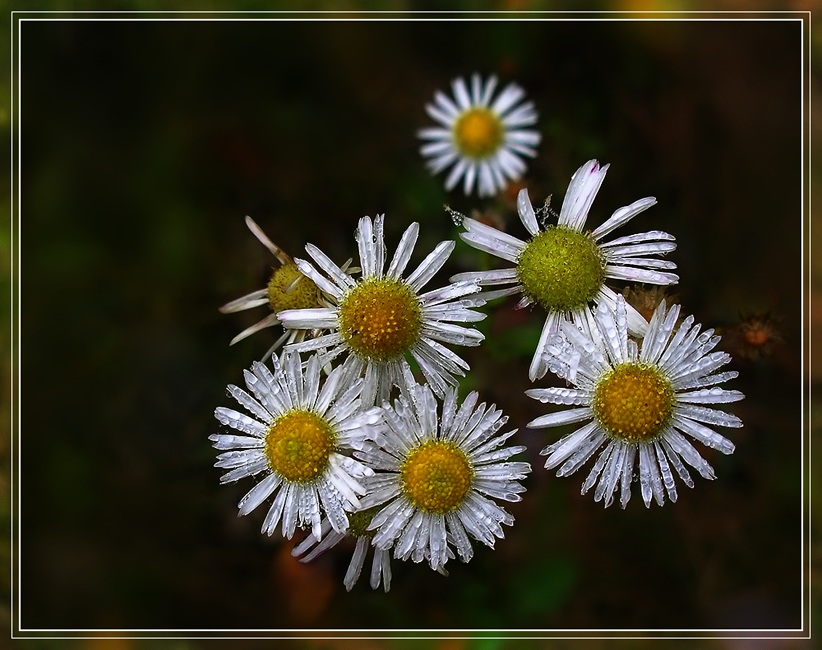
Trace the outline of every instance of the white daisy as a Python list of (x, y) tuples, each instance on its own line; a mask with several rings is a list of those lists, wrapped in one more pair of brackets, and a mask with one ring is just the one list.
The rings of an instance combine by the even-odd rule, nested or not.
[(322, 359), (324, 364), (343, 352), (350, 351), (364, 375), (363, 404), (372, 405), (388, 399), (392, 385), (403, 386), (409, 367), (405, 353), (410, 353), (435, 391), (441, 396), (449, 385), (457, 385), (455, 375), (463, 376), (469, 365), (442, 343), (477, 346), (485, 337), (477, 330), (452, 323), (481, 321), (485, 315), (470, 308), (484, 304), (484, 299), (478, 296), (466, 297), (481, 290), (476, 280), (462, 281), (423, 293), (418, 292), (443, 266), (455, 245), (453, 241), (441, 242), (409, 276), (402, 277), (418, 235), (419, 225), (413, 222), (404, 233), (393, 257), (385, 272), (384, 215), (378, 215), (373, 221), (368, 217), (361, 218), (355, 236), (359, 248), (362, 276), (356, 281), (346, 274), (316, 247), (310, 244), (305, 247), (319, 269), (305, 260), (295, 259), (298, 268), (325, 293), (331, 307), (289, 310), (277, 314), (286, 328), (331, 330), (330, 334), (288, 347), (298, 351), (323, 350)]
[(228, 392), (251, 416), (222, 406), (214, 411), (219, 422), (244, 434), (225, 433), (209, 436), (217, 450), (230, 450), (220, 454), (214, 466), (230, 470), (221, 477), (221, 483), (233, 482), (248, 476), (264, 474), (263, 478), (238, 502), (239, 515), (246, 515), (271, 495), (277, 493), (262, 526), (262, 532), (271, 535), (282, 517), (282, 534), (290, 539), (297, 525), (309, 524), (316, 539), (321, 537), (321, 512), (325, 513), (335, 531), (344, 532), (349, 525), (345, 510), (360, 507), (359, 497), (366, 492), (359, 481), (374, 473), (371, 469), (346, 455), (346, 451), (361, 444), (368, 426), (381, 421), (381, 409), (361, 410), (359, 397), (363, 384), (353, 363), (342, 364), (331, 372), (320, 388), (321, 366), (316, 354), (308, 360), (304, 373), (297, 353), (285, 351), (280, 359), (272, 356), (273, 374), (264, 363), (255, 362), (250, 371), (245, 371), (245, 383), (253, 396), (237, 386), (229, 385)]
[[(293, 260), (270, 240), (256, 223), (248, 215), (245, 220), (247, 226), (252, 233), (274, 256), (279, 263), (279, 267), (274, 269), (266, 288), (260, 289), (228, 303), (218, 309), (223, 313), (233, 313), (267, 305), (270, 309), (271, 313), (233, 338), (229, 344), (232, 345), (263, 329), (281, 324), (277, 313), (285, 309), (302, 308), (322, 306), (320, 291), (312, 281), (301, 274)], [(263, 361), (283, 344), (302, 340), (311, 333), (305, 330), (287, 330), (274, 343), (263, 357)]]
[(456, 389), (449, 389), (445, 394), (441, 420), (437, 419), (437, 402), (428, 386), (415, 385), (408, 395), (401, 395), (392, 407), (384, 403), (385, 424), (371, 433), (377, 446), (356, 451), (354, 455), (379, 471), (369, 481), (369, 492), (363, 500), (364, 509), (385, 504), (372, 519), (368, 529), (377, 531), (372, 542), (379, 549), (394, 548), (395, 559), (427, 560), (433, 569), (440, 571), (454, 554), (449, 545), (453, 545), (464, 563), (474, 555), (469, 536), (493, 548), (496, 538), (504, 538), (501, 524), (512, 525), (514, 518), (491, 499), (519, 502), (524, 488), (519, 482), (531, 469), (526, 462), (505, 462), (511, 457), (525, 450), (524, 446), (501, 447), (517, 430), (497, 435), (508, 419), (494, 404), (477, 406), (477, 392), (471, 392), (458, 409)]
[[(343, 581), (347, 591), (351, 591), (362, 571), (368, 549), (372, 546), (371, 542), (375, 533), (367, 529), (376, 510), (372, 508), (367, 510), (359, 510), (349, 514), (349, 527), (346, 533), (335, 532), (327, 519), (322, 522), (322, 540), (318, 542), (315, 537), (309, 536), (292, 549), (292, 555), (298, 557), (305, 554), (299, 561), (310, 562), (325, 551), (335, 546), (348, 536), (356, 539), (355, 548)], [(374, 549), (369, 582), (372, 589), (379, 589), (381, 582), (385, 592), (389, 592), (391, 583), (390, 549)]]
[[(589, 210), (608, 169), (608, 165), (601, 168), (596, 160), (591, 160), (576, 171), (571, 180), (556, 224), (540, 228), (526, 189), (520, 191), (517, 202), (519, 217), (532, 238), (526, 242), (470, 218), (464, 218), (462, 223), (466, 230), (460, 237), (472, 246), (513, 263), (510, 269), (462, 273), (452, 276), (451, 281), (475, 280), (484, 285), (514, 285), (506, 288), (485, 293), (487, 299), (514, 294), (522, 294), (518, 308), (537, 303), (547, 311), (547, 317), (529, 371), (531, 381), (544, 377), (547, 368), (542, 357), (548, 341), (556, 333), (560, 320), (578, 319), (589, 305), (604, 302), (614, 307), (617, 294), (605, 284), (606, 278), (663, 285), (678, 283), (678, 276), (667, 271), (677, 268), (674, 262), (646, 256), (664, 255), (676, 248), (674, 237), (666, 232), (654, 231), (625, 236), (606, 242), (600, 240), (641, 212), (655, 204), (656, 198), (646, 197), (615, 211), (607, 221), (591, 232), (584, 231)], [(633, 308), (628, 306), (628, 328), (633, 335), (642, 335), (647, 328), (647, 321)]]
[(604, 446), (582, 488), (583, 495), (597, 482), (594, 499), (611, 505), (617, 486), (621, 492), (620, 502), (623, 509), (629, 500), (636, 461), (643, 500), (649, 508), (652, 497), (661, 506), (666, 493), (673, 503), (677, 498), (674, 472), (690, 487), (694, 487), (686, 463), (708, 479), (716, 478), (713, 470), (692, 445), (686, 435), (727, 455), (734, 451), (734, 444), (710, 427), (714, 426), (741, 427), (743, 423), (734, 415), (703, 405), (733, 402), (744, 398), (740, 391), (720, 389), (716, 385), (738, 376), (736, 371), (714, 372), (732, 359), (727, 353), (711, 351), (721, 339), (709, 329), (702, 333), (690, 315), (676, 328), (680, 310), (677, 304), (667, 311), (663, 301), (656, 310), (640, 346), (628, 339), (626, 302), (618, 295), (614, 310), (605, 302), (580, 323), (581, 329), (566, 321), (560, 325), (561, 333), (546, 347), (546, 360), (552, 371), (571, 382), (576, 388), (529, 389), (526, 394), (543, 402), (577, 407), (544, 415), (527, 424), (533, 429), (582, 422), (588, 423), (540, 452), (548, 457), (545, 468), (559, 467), (558, 476), (570, 475)]
[(427, 166), (434, 175), (454, 164), (446, 180), (446, 189), (450, 190), (463, 179), (464, 194), (470, 195), (476, 181), (478, 196), (492, 196), (505, 188), (509, 181), (517, 181), (527, 171), (522, 156), (534, 157), (541, 138), (540, 132), (524, 128), (537, 123), (537, 113), (532, 102), (521, 102), (525, 94), (519, 86), (511, 83), (494, 99), (497, 78), (491, 75), (483, 85), (479, 74), (473, 74), (470, 92), (463, 77), (452, 80), (453, 100), (440, 91), (435, 92), (434, 103), (426, 104), (426, 113), (441, 126), (419, 130), (418, 136), (428, 142), (421, 147), (421, 154), (428, 159)]

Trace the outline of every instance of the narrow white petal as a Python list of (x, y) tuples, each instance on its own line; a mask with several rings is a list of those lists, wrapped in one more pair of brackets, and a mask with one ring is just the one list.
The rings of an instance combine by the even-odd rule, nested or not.
[(339, 326), (339, 319), (337, 309), (327, 308), (309, 308), (305, 309), (292, 309), (281, 311), (277, 315), (284, 327), (291, 329), (324, 329), (335, 328)]
[(425, 104), (425, 112), (435, 121), (444, 127), (448, 127), (450, 129), (453, 125), (456, 112), (452, 114), (448, 111), (444, 110), (440, 106), (436, 106), (432, 104)]
[(347, 274), (317, 247), (310, 243), (305, 246), (306, 251), (323, 271), (336, 281), (337, 285), (341, 287), (353, 287), (355, 283), (353, 279)]
[(230, 341), (229, 345), (233, 345), (242, 340), (263, 329), (281, 324), (277, 314), (271, 313), (255, 324), (247, 328), (237, 335)]
[[(575, 453), (598, 428), (596, 422), (591, 422), (552, 445), (541, 451), (541, 455), (548, 455), (545, 465), (546, 469), (550, 469), (557, 466)], [(590, 409), (585, 409), (588, 411), (582, 419), (586, 419), (591, 417)], [(546, 454), (546, 450), (550, 450), (550, 454)]]
[(628, 206), (622, 207), (615, 211), (612, 216), (592, 232), (592, 237), (597, 240), (624, 224), (641, 212), (658, 203), (654, 197), (647, 197), (637, 200)]
[(420, 152), (423, 157), (435, 157), (449, 151), (453, 150), (453, 144), (449, 141), (434, 141), (436, 142), (431, 142), (421, 147)]
[(716, 449), (726, 455), (734, 452), (735, 448), (734, 444), (728, 439), (711, 429), (698, 422), (679, 416), (675, 416), (673, 422), (675, 427), (711, 448)]
[(246, 415), (229, 408), (223, 407), (217, 407), (215, 410), (215, 417), (220, 423), (242, 432), (257, 436), (263, 436), (267, 430), (267, 426), (256, 420)]
[(464, 158), (458, 158), (457, 163), (452, 169), (446, 179), (445, 186), (448, 191), (452, 190), (459, 182), (466, 170), (468, 163)]
[(491, 109), (501, 115), (503, 115), (523, 98), (525, 94), (523, 89), (514, 83), (509, 83), (491, 105)]
[(447, 260), (455, 246), (455, 241), (442, 241), (435, 248), (406, 280), (407, 284), (416, 292), (430, 280), (440, 270)]
[(471, 108), (471, 101), (464, 79), (460, 77), (453, 80), (452, 83), (452, 89), (458, 107), (461, 111), (465, 111)]
[(536, 348), (529, 367), (529, 380), (533, 382), (543, 377), (552, 365), (546, 355), (547, 347), (550, 340), (557, 334), (558, 326), (562, 316), (556, 312), (549, 312), (546, 317)]
[(630, 244), (615, 246), (608, 248), (606, 244), (599, 244), (600, 248), (608, 251), (610, 258), (613, 262), (617, 262), (624, 257), (634, 257), (644, 255), (649, 255), (666, 254), (676, 249), (676, 242), (672, 241), (653, 241), (634, 244)]
[(530, 200), (527, 189), (523, 188), (518, 194), (517, 199), (517, 207), (520, 218), (528, 231), (532, 236), (536, 236), (540, 230), (531, 201)]
[(608, 170), (609, 164), (601, 168), (596, 160), (591, 160), (577, 170), (573, 175), (563, 202), (557, 224), (559, 224), (581, 232), (585, 223), (591, 206)]
[(310, 263), (296, 257), (294, 261), (300, 271), (315, 283), (319, 289), (336, 300), (342, 296), (343, 290), (342, 288), (334, 284), (324, 276), (317, 271)]
[(450, 282), (469, 281), (477, 282), (483, 286), (489, 286), (502, 284), (519, 283), (516, 267), (507, 269), (502, 269), (486, 271), (481, 271), (465, 272), (456, 274), (450, 278)]
[(223, 305), (218, 309), (222, 313), (233, 313), (253, 308), (268, 303), (267, 293), (267, 289), (260, 289)]
[(368, 539), (360, 536), (357, 540), (355, 549), (343, 580), (345, 586), (347, 591), (351, 591), (354, 585), (357, 581), (361, 573), (368, 546)]
[(449, 149), (437, 157), (433, 158), (426, 163), (427, 169), (433, 174), (437, 174), (452, 164), (458, 157), (458, 153), (451, 143), (449, 143)]
[(359, 219), (358, 225), (355, 231), (355, 238), (357, 242), (359, 253), (360, 263), (363, 278), (372, 277), (376, 275), (376, 242), (377, 242), (372, 222), (369, 216), (365, 216)]
[(681, 402), (710, 404), (715, 403), (726, 403), (738, 401), (745, 398), (744, 394), (739, 391), (733, 390), (725, 390), (717, 387), (713, 387), (677, 394), (677, 400)]
[(544, 428), (573, 423), (591, 419), (593, 417), (593, 413), (590, 407), (569, 409), (543, 415), (533, 420), (526, 425), (529, 428)]
[(477, 104), (483, 106), (488, 106), (490, 102), (498, 82), (496, 75), (492, 75), (487, 79), (485, 87)]
[(678, 283), (680, 277), (676, 274), (625, 266), (616, 266), (612, 264), (607, 264), (604, 270), (605, 276), (614, 279), (660, 285), (669, 285)]
[(258, 449), (263, 447), (265, 443), (263, 438), (255, 436), (241, 436), (229, 434), (213, 434), (208, 438), (213, 442), (212, 446), (218, 450), (247, 449)]
[(538, 118), (538, 115), (532, 102), (527, 102), (520, 105), (503, 117), (503, 124), (507, 130), (515, 129), (535, 124)]
[(474, 247), (515, 263), (526, 246), (526, 243), (493, 227), (488, 226), (470, 218), (464, 218), (463, 225), (467, 232), (460, 233), (461, 238)]
[(418, 237), (419, 227), (418, 222), (414, 222), (404, 231), (390, 264), (386, 275), (390, 278), (399, 279), (405, 269), (413, 251), (416, 242)]
[(578, 405), (590, 403), (593, 396), (591, 391), (587, 390), (570, 388), (551, 387), (544, 389), (529, 389), (525, 391), (526, 395), (543, 403), (549, 403), (565, 405)]

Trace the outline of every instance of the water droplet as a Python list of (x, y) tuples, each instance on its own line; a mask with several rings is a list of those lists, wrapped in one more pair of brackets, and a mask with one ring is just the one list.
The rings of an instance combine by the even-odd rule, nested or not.
[(462, 226), (464, 221), (465, 217), (464, 215), (452, 209), (447, 205), (443, 205), (444, 209), (450, 216), (454, 224), (458, 227)]

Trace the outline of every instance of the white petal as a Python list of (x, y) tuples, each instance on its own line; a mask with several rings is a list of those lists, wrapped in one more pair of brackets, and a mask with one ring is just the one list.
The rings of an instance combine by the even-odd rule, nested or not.
[(653, 197), (647, 197), (638, 200), (628, 206), (622, 207), (615, 211), (612, 216), (592, 232), (592, 237), (597, 240), (624, 224), (641, 212), (656, 204), (657, 200)]
[(277, 316), (283, 324), (284, 327), (291, 329), (326, 329), (339, 327), (339, 318), (337, 309), (325, 308), (309, 308), (305, 309), (291, 309), (278, 312)]
[(543, 428), (579, 422), (593, 418), (593, 413), (590, 407), (583, 407), (585, 408), (569, 409), (547, 414), (539, 417), (533, 420), (526, 425), (529, 428)]
[(577, 170), (572, 177), (561, 208), (558, 224), (568, 227), (581, 232), (586, 221), (590, 208), (607, 172), (609, 164), (601, 168), (596, 160), (591, 160)]
[(445, 241), (439, 243), (435, 248), (423, 261), (418, 267), (406, 280), (407, 284), (416, 292), (430, 280), (440, 270), (447, 260), (455, 246), (455, 241)]
[(390, 278), (399, 279), (406, 267), (414, 248), (418, 236), (419, 226), (418, 222), (414, 222), (404, 231), (390, 264), (386, 275)]
[(463, 225), (467, 232), (460, 233), (461, 238), (474, 247), (512, 262), (516, 262), (519, 256), (526, 247), (526, 243), (493, 227), (488, 226), (470, 218), (464, 218)]
[(540, 230), (536, 218), (532, 204), (529, 197), (527, 189), (523, 188), (518, 194), (517, 201), (517, 207), (520, 218), (528, 231), (532, 236), (536, 236)]

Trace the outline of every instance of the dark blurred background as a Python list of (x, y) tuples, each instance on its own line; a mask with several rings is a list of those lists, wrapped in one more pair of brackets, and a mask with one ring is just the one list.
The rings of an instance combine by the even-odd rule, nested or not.
[[(22, 126), (20, 312), (20, 624), (25, 628), (292, 628), (301, 629), (444, 628), (631, 629), (798, 628), (802, 623), (802, 414), (801, 303), (802, 169), (801, 23), (795, 21), (586, 21), (395, 22), (321, 21), (27, 21), (22, 24), (20, 82)], [(291, 543), (259, 534), (265, 508), (238, 520), (235, 504), (254, 482), (221, 486), (208, 436), (219, 429), (212, 410), (230, 402), (224, 392), (280, 333), (269, 329), (229, 349), (231, 337), (266, 314), (264, 310), (221, 316), (216, 307), (264, 285), (273, 260), (242, 224), (250, 214), (282, 249), (298, 257), (311, 241), (339, 262), (357, 255), (352, 234), (358, 217), (385, 212), (389, 250), (412, 220), (422, 225), (414, 262), (458, 231), (441, 206), (480, 215), (523, 238), (511, 191), (485, 201), (443, 191), (443, 176), (429, 176), (418, 153), (416, 130), (429, 124), (423, 106), (455, 77), (477, 71), (521, 84), (539, 111), (543, 141), (523, 180), (536, 204), (552, 193), (557, 210), (573, 171), (591, 157), (612, 165), (588, 221), (593, 229), (619, 207), (652, 194), (659, 203), (616, 234), (662, 229), (677, 236), (680, 283), (668, 293), (706, 327), (717, 327), (741, 377), (727, 385), (745, 392), (747, 400), (730, 406), (746, 427), (724, 432), (737, 446), (729, 458), (699, 446), (719, 477), (680, 489), (680, 502), (646, 510), (637, 492), (625, 512), (578, 494), (589, 467), (564, 480), (543, 469), (539, 449), (571, 429), (528, 431), (523, 426), (547, 408), (526, 397), (527, 367), (544, 315), (501, 302), (488, 309), (483, 347), (461, 351), (473, 369), (463, 385), (505, 409), (533, 468), (522, 503), (509, 507), (517, 520), (493, 551), (479, 544), (470, 564), (449, 563), (449, 579), (417, 564), (394, 562), (391, 593), (371, 592), (365, 575), (350, 594), (341, 585), (352, 548), (339, 547), (308, 566), (290, 558)], [(460, 243), (437, 283), (458, 271), (493, 267), (497, 262)], [(764, 323), (769, 345), (755, 346), (745, 334), (752, 320)]]

